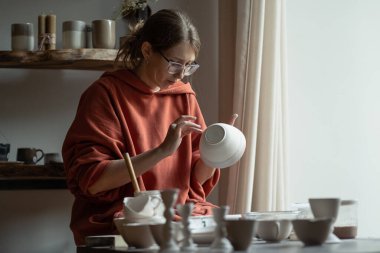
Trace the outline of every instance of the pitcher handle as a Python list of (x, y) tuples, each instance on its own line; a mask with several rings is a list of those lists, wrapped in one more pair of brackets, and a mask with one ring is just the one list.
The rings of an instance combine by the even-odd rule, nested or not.
[(280, 222), (278, 221), (275, 222), (276, 234), (276, 239), (279, 239), (280, 233)]
[(44, 156), (45, 155), (43, 151), (40, 149), (36, 149), (36, 156), (38, 152), (40, 152), (41, 156), (40, 154), (40, 157), (37, 156), (38, 157), (35, 163), (39, 162)]

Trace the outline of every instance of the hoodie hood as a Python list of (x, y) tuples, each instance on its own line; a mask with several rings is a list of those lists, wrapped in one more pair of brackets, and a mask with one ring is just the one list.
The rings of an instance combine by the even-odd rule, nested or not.
[(170, 94), (191, 94), (196, 95), (192, 88), (189, 82), (185, 83), (179, 81), (173, 84), (168, 87), (157, 92), (152, 91), (136, 74), (129, 70), (125, 69), (121, 69), (111, 72), (105, 72), (102, 77), (110, 78), (115, 78), (121, 81), (125, 84), (130, 86), (139, 91), (145, 94), (163, 94), (161, 95)]

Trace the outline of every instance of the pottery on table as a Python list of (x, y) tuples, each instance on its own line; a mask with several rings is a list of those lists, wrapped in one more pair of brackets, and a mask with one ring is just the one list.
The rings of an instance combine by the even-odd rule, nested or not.
[(256, 232), (259, 238), (266, 241), (271, 242), (278, 242), (283, 240), (289, 237), (292, 230), (292, 224), (291, 220), (287, 219), (283, 219), (279, 220), (275, 219), (270, 219), (266, 220), (264, 219), (262, 220), (257, 220), (257, 230)]
[(341, 200), (338, 198), (310, 198), (309, 201), (311, 210), (315, 218), (331, 218), (333, 221), (330, 230), (330, 232), (326, 241), (326, 243), (338, 243), (341, 241), (340, 240), (337, 236), (333, 234), (333, 226), (337, 218), (339, 210)]
[(234, 249), (235, 250), (242, 251), (246, 251), (251, 245), (252, 244), (256, 229), (257, 221), (253, 220), (226, 220), (225, 223), (226, 223), (227, 237), (231, 243)]
[(158, 246), (155, 241), (150, 229), (149, 224), (135, 223), (123, 223), (121, 231), (122, 231), (121, 235), (130, 248), (132, 246), (138, 248), (158, 248)]
[(228, 124), (222, 123), (217, 123), (209, 126), (203, 131), (199, 145), (201, 158), (205, 164), (211, 167), (218, 168), (225, 168), (230, 166), (234, 164), (239, 161), (243, 154), (245, 150), (246, 144), (246, 140), (244, 134), (240, 130), (233, 126)]
[(124, 204), (123, 211), (126, 222), (135, 223), (137, 222), (142, 223), (158, 222), (163, 222), (166, 220), (163, 216), (163, 209), (159, 200), (153, 197), (148, 194), (140, 194), (135, 197), (128, 197), (124, 198)]
[(333, 218), (320, 218), (316, 219), (300, 219), (292, 220), (293, 228), (295, 233), (299, 240), (303, 242), (306, 246), (313, 245), (320, 245), (324, 243), (328, 237), (331, 232), (331, 228), (334, 221)]
[[(164, 229), (165, 223), (156, 223), (154, 224), (149, 224), (149, 227), (152, 235), (156, 243), (161, 247), (164, 243)], [(172, 224), (174, 232), (174, 239), (178, 244), (184, 238), (183, 234), (181, 230), (181, 224), (178, 222), (172, 222)]]

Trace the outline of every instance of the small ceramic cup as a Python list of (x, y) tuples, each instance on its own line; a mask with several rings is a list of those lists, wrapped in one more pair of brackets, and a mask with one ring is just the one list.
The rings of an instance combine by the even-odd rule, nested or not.
[(258, 220), (258, 224), (257, 233), (260, 239), (270, 242), (277, 242), (285, 239), (289, 237), (292, 230), (292, 224), (291, 220), (285, 219), (276, 219), (274, 220)]
[(44, 156), (44, 152), (40, 149), (30, 148), (18, 148), (17, 151), (17, 161), (21, 161), (25, 163), (26, 164), (35, 164), (41, 160)]
[(226, 223), (227, 237), (236, 251), (245, 251), (251, 246), (256, 229), (257, 222), (254, 220), (226, 220)]
[(85, 48), (86, 46), (86, 24), (84, 21), (76, 20), (72, 20), (70, 21), (64, 21), (62, 24), (62, 45), (63, 49), (74, 49)]
[(332, 218), (320, 218), (318, 219), (297, 219), (292, 221), (294, 231), (299, 240), (303, 242), (306, 246), (313, 245), (319, 245), (324, 243), (328, 237), (330, 233), (331, 229), (334, 219)]
[(55, 164), (62, 163), (62, 161), (61, 157), (59, 153), (46, 153), (44, 156), (44, 164), (46, 165), (51, 164)]
[(6, 144), (0, 143), (0, 161), (8, 161), (8, 155), (10, 151), (10, 144), (8, 143)]
[(103, 19), (101, 20), (96, 20), (92, 21), (92, 44), (94, 48), (114, 49), (115, 48), (116, 40), (116, 35), (115, 20)]
[(31, 23), (17, 23), (11, 25), (11, 47), (13, 51), (33, 51), (34, 47), (34, 37), (33, 24)]
[(123, 210), (124, 216), (126, 221), (132, 223), (144, 223), (157, 222), (159, 223), (164, 221), (165, 219), (162, 214), (163, 213), (158, 213), (159, 204), (158, 206), (156, 199), (152, 199), (151, 195), (141, 194), (135, 197), (125, 197), (123, 201), (124, 205)]

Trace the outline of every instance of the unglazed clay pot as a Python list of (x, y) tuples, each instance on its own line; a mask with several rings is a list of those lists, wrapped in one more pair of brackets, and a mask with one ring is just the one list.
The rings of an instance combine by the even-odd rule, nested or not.
[(205, 164), (211, 167), (218, 168), (225, 168), (230, 166), (234, 164), (239, 161), (243, 154), (245, 150), (246, 144), (246, 140), (244, 134), (240, 130), (233, 126), (228, 124), (222, 123), (217, 123), (211, 125), (207, 127), (202, 134), (200, 142), (200, 154), (202, 159)]
[(227, 237), (236, 251), (245, 251), (251, 246), (256, 229), (257, 221), (253, 220), (226, 220)]
[(328, 237), (330, 233), (332, 225), (334, 220), (331, 218), (321, 218), (317, 219), (300, 219), (292, 220), (293, 228), (295, 233), (299, 240), (303, 242), (306, 246), (313, 245), (319, 245), (324, 243)]

